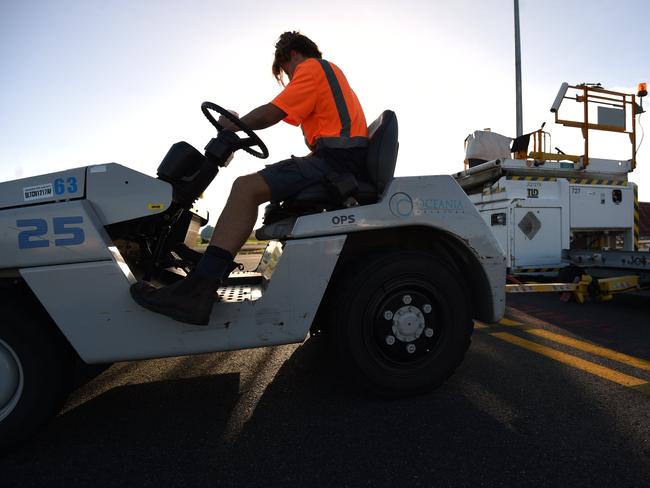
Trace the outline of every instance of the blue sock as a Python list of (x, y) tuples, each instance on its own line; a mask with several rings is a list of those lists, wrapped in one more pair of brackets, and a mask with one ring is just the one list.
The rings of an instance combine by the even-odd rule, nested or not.
[(230, 252), (222, 248), (211, 245), (207, 247), (207, 249), (195, 269), (196, 274), (202, 277), (208, 278), (221, 279), (228, 269), (234, 257)]

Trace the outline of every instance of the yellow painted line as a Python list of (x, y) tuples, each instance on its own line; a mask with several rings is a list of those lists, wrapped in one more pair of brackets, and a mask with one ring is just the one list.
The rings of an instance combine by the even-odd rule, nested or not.
[(585, 352), (600, 356), (609, 359), (643, 370), (650, 371), (650, 361), (637, 358), (609, 349), (552, 332), (544, 329), (528, 329), (526, 332), (549, 340), (581, 350)]
[(485, 329), (489, 328), (489, 326), (479, 321), (474, 321), (474, 328), (477, 329)]
[[(583, 359), (519, 337), (508, 333), (496, 332), (489, 334), (500, 339), (553, 359), (557, 361), (627, 387), (640, 387), (643, 385), (648, 385), (647, 381), (622, 373)], [(636, 388), (643, 392), (647, 387)]]
[(523, 323), (506, 318), (502, 318), (499, 322), (499, 324), (507, 326), (520, 326), (524, 325)]

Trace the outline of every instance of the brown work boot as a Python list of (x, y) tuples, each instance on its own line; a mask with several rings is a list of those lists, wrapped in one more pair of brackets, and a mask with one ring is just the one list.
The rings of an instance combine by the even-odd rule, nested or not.
[(178, 321), (196, 325), (208, 325), (213, 304), (215, 300), (215, 293), (220, 281), (211, 277), (207, 278), (194, 273), (186, 278), (163, 288), (157, 288), (145, 281), (139, 282), (131, 286), (130, 291), (132, 297), (139, 305), (150, 310), (170, 317)]

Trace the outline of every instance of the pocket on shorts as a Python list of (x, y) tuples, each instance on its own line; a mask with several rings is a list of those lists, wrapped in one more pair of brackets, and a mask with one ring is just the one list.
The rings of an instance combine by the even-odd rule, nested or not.
[(326, 162), (323, 160), (315, 156), (299, 157), (292, 156), (292, 161), (302, 176), (307, 180), (316, 181), (323, 180), (325, 176), (330, 170)]
[(292, 172), (297, 170), (297, 166), (293, 159), (288, 159), (290, 160), (285, 160), (275, 163), (266, 166), (266, 168), (273, 168), (283, 172)]

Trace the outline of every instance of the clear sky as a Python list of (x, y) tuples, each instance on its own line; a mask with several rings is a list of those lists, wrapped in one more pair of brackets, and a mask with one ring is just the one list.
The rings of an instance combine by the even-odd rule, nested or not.
[[(300, 30), (315, 41), (325, 56), (343, 69), (361, 101), (369, 122), (387, 107), (396, 111), (400, 126), (400, 150), (396, 175), (447, 174), (462, 170), (464, 139), (471, 131), (488, 127), (504, 135), (515, 136), (513, 0), (334, 0), (324, 1), (196, 0), (60, 0), (56, 1), (4, 0), (0, 4), (0, 181), (98, 163), (117, 162), (152, 175), (171, 144), (184, 139), (201, 150), (215, 132), (200, 112), (200, 103), (209, 100), (242, 113), (271, 100), (280, 90), (270, 72), (275, 40), (283, 30)], [(545, 120), (556, 145), (568, 153), (582, 154), (582, 139), (578, 130), (554, 127), (549, 109), (561, 83), (600, 82), (606, 87), (636, 91), (636, 83), (650, 80), (650, 63), (647, 52), (650, 43), (649, 14), (640, 0), (520, 0), (522, 43), (524, 132), (535, 130)], [(306, 153), (300, 130), (283, 123), (260, 133), (272, 155), (264, 162), (240, 152), (205, 193), (213, 224), (235, 176), (257, 171), (263, 164)], [(638, 169), (630, 176), (640, 187), (641, 200), (650, 201), (650, 134), (638, 154)], [(629, 146), (622, 137), (601, 147), (622, 159), (629, 159)], [(650, 133), (650, 116), (640, 119)]]

